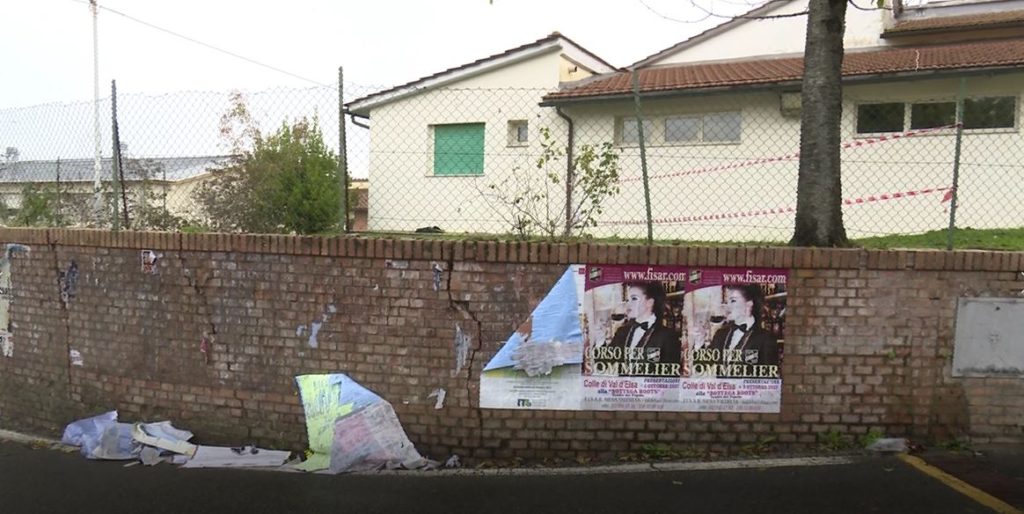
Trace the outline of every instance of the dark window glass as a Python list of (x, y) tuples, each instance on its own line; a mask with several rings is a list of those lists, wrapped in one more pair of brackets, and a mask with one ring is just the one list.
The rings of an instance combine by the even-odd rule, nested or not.
[(940, 103), (917, 103), (912, 105), (911, 112), (911, 129), (922, 129), (949, 126), (955, 124), (956, 116), (956, 106), (955, 102), (944, 102)]
[(864, 104), (858, 105), (857, 116), (857, 133), (863, 134), (893, 132), (899, 132), (903, 130), (905, 107), (903, 103), (881, 103), (879, 104)]
[(964, 100), (964, 129), (1013, 128), (1015, 125), (1016, 97), (988, 97), (968, 99)]

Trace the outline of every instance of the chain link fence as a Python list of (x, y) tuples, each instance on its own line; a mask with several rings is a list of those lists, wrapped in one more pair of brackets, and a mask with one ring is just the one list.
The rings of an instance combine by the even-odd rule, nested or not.
[[(58, 104), (0, 110), (0, 147), (6, 149), (0, 169), (0, 213), (6, 225), (94, 226), (137, 229), (326, 232), (342, 230), (342, 204), (346, 204), (348, 230), (397, 233), (414, 231), (645, 239), (649, 231), (655, 240), (787, 242), (791, 235), (795, 211), (800, 139), (798, 92), (737, 89), (728, 93), (542, 105), (548, 90), (524, 88), (434, 88), (341, 118), (337, 86), (236, 93), (183, 92), (159, 96), (118, 94), (115, 113), (110, 97), (100, 102), (99, 164), (97, 168), (92, 103)], [(1024, 228), (1024, 145), (1019, 130), (1019, 98), (1008, 78), (976, 78), (846, 86), (841, 131), (844, 219), (849, 238), (945, 231), (954, 215), (957, 228)], [(344, 100), (379, 98), (382, 88), (345, 85)], [(302, 225), (302, 218), (324, 218), (327, 223)], [(299, 166), (299, 162), (320, 162), (319, 167)], [(346, 141), (343, 163), (338, 148)]]

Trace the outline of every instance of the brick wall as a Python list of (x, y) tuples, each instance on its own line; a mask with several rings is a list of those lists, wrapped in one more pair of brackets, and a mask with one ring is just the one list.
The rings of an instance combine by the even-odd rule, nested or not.
[[(306, 445), (303, 415), (292, 377), (302, 373), (345, 372), (392, 403), (412, 441), (426, 454), (438, 458), (454, 452), (471, 459), (612, 458), (658, 441), (685, 451), (735, 452), (771, 439), (775, 447), (801, 449), (816, 445), (819, 434), (834, 431), (855, 437), (872, 429), (934, 441), (968, 436), (977, 442), (1024, 441), (1024, 380), (1016, 378), (953, 378), (950, 373), (957, 296), (1016, 296), (1024, 286), (1016, 272), (1024, 268), (1023, 253), (739, 248), (700, 248), (418, 240), (0, 229), (0, 242), (27, 244), (32, 252), (14, 256), (12, 266), (14, 354), (0, 360), (0, 427), (57, 436), (66, 422), (101, 410), (118, 409), (125, 420), (170, 420), (195, 432), (200, 442), (300, 449)], [(790, 280), (782, 413), (776, 414), (523, 411), (477, 409), (480, 370), (554, 283), (567, 264), (584, 262), (777, 267), (794, 269)], [(454, 348), (456, 326), (472, 338), (465, 366), (458, 370)], [(74, 261), (79, 274), (66, 302), (61, 297), (60, 276)], [(157, 274), (143, 274), (139, 256), (142, 248), (158, 253)], [(443, 409), (436, 410), (429, 394), (439, 387), (448, 391)], [(433, 264), (445, 269), (439, 288), (434, 290)], [(208, 363), (199, 346), (204, 336), (211, 339)], [(71, 365), (71, 349), (80, 352), (83, 366)]]

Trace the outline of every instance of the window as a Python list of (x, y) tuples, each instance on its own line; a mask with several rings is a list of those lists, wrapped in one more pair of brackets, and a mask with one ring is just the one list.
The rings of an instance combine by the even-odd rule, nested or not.
[[(636, 118), (622, 118), (621, 143), (626, 144), (639, 144), (639, 135)], [(645, 144), (651, 143), (650, 139), (653, 131), (653, 121), (649, 119), (643, 119), (643, 127)]]
[(877, 104), (862, 104), (857, 107), (857, 133), (864, 134), (890, 132), (898, 132), (903, 131), (905, 107), (904, 103), (881, 103)]
[(528, 121), (524, 120), (510, 120), (508, 123), (508, 146), (527, 146), (529, 141), (529, 132)]
[(433, 126), (434, 144), (434, 175), (482, 175), (484, 163), (484, 123), (479, 123), (439, 125)]
[(701, 130), (701, 117), (671, 117), (665, 119), (665, 142), (699, 142)]
[[(732, 143), (741, 141), (742, 127), (742, 113), (738, 111), (730, 112), (679, 115), (675, 116), (644, 118), (645, 143), (652, 146), (712, 143)], [(638, 143), (636, 118), (621, 118), (620, 123), (620, 143), (626, 145)]]
[(1015, 128), (1016, 97), (1010, 97), (994, 97), (965, 99), (963, 117), (964, 129)]
[(703, 142), (736, 142), (740, 141), (741, 131), (741, 116), (739, 112), (727, 112), (723, 113), (708, 114), (704, 116)]
[(956, 102), (943, 102), (941, 103), (916, 103), (911, 105), (911, 129), (918, 129), (933, 128), (954, 125), (956, 122)]
[[(857, 106), (856, 133), (861, 134), (900, 132), (910, 129), (923, 129), (952, 126), (956, 123), (956, 101), (946, 101), (944, 102), (888, 103), (862, 104)], [(990, 97), (968, 98), (963, 101), (963, 125), (965, 130), (986, 129), (1012, 129), (1016, 127), (1017, 98), (1012, 96)]]

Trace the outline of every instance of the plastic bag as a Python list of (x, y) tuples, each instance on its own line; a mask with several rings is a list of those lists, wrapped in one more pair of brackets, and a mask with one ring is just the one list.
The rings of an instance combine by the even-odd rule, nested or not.
[(89, 459), (114, 460), (130, 460), (138, 457), (142, 447), (132, 436), (133, 424), (123, 423), (108, 423), (103, 426), (103, 430), (99, 435), (84, 434), (82, 438), (82, 455)]
[(97, 440), (106, 426), (117, 421), (118, 417), (118, 412), (114, 410), (88, 418), (75, 421), (67, 425), (64, 430), (61, 441), (62, 443), (78, 447), (82, 446), (82, 436), (89, 435)]

